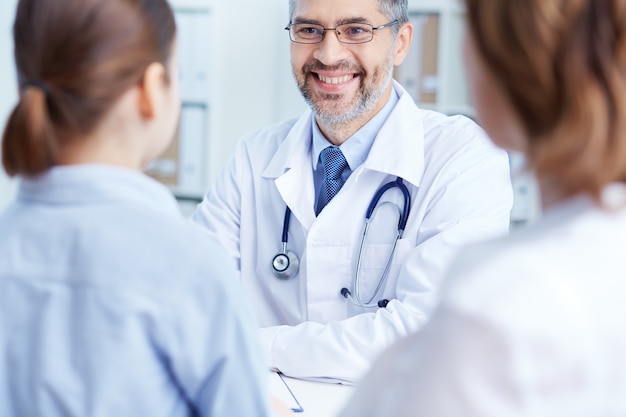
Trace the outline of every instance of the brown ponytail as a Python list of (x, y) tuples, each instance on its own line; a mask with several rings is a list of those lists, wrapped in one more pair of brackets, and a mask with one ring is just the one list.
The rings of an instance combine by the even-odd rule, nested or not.
[(41, 88), (33, 86), (26, 86), (21, 93), (20, 101), (10, 116), (2, 140), (2, 162), (7, 173), (12, 176), (21, 173), (35, 174), (53, 165), (56, 158), (56, 141), (47, 108), (46, 101), (46, 92)]
[(63, 144), (80, 139), (93, 131), (102, 118), (124, 92), (141, 81), (145, 69), (151, 62), (160, 62), (167, 68), (176, 30), (173, 14), (167, 0), (19, 0), (13, 31), (15, 56), (18, 78), (25, 83), (21, 88), (20, 99), (9, 118), (2, 137), (2, 162), (7, 174), (30, 176), (38, 175), (58, 163), (58, 154)]

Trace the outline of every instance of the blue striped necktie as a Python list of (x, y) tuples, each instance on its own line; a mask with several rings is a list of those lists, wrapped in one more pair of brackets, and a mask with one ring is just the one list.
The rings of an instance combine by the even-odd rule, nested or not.
[(320, 155), (320, 159), (324, 169), (324, 176), (322, 184), (320, 203), (317, 210), (317, 215), (339, 191), (343, 185), (342, 172), (347, 167), (347, 162), (341, 150), (337, 147), (332, 146), (323, 149)]

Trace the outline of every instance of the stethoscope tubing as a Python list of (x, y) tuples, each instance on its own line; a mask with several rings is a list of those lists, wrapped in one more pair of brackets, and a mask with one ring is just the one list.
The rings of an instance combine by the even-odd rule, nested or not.
[(291, 212), (290, 208), (287, 206), (285, 212), (283, 224), (282, 236), (281, 241), (283, 245), (283, 251), (287, 250), (286, 249), (286, 245), (288, 240), (288, 234), (289, 226), (290, 222)]
[(403, 208), (398, 224), (398, 230), (404, 231), (410, 210), (410, 202), (411, 198), (408, 189), (401, 178), (397, 177), (396, 181), (389, 182), (382, 186), (375, 194), (370, 203), (366, 212), (366, 221), (370, 219), (380, 199), (384, 194), (388, 190), (397, 186), (403, 194)]
[(402, 232), (398, 231), (384, 269), (380, 279), (379, 279), (378, 283), (369, 300), (363, 302), (360, 292), (361, 287), (360, 284), (360, 273), (362, 258), (362, 254), (369, 226), (369, 218), (365, 224), (363, 236), (361, 241), (355, 274), (354, 283), (355, 281), (354, 290), (354, 298), (358, 301), (358, 305), (362, 307), (375, 307), (378, 303), (372, 305), (372, 302), (380, 290), (386, 280), (397, 244)]

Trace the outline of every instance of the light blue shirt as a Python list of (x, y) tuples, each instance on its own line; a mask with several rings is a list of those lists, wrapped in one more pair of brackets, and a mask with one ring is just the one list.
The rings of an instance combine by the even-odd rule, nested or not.
[(22, 181), (16, 201), (0, 217), (0, 416), (89, 416), (94, 417), (267, 416), (266, 369), (259, 351), (257, 330), (236, 275), (221, 248), (180, 215), (174, 198), (164, 186), (138, 172), (100, 165), (57, 167), (37, 179)]
[[(393, 86), (390, 97), (384, 107), (365, 125), (339, 146), (349, 166), (342, 173), (342, 179), (345, 182), (352, 172), (365, 161), (378, 133), (393, 110), (399, 99), (397, 92)], [(314, 116), (312, 122), (312, 165), (313, 169), (316, 194), (315, 201), (315, 211), (320, 203), (320, 196), (324, 172), (322, 164), (320, 162), (320, 154), (322, 150), (329, 146), (335, 146), (327, 140), (319, 128)]]

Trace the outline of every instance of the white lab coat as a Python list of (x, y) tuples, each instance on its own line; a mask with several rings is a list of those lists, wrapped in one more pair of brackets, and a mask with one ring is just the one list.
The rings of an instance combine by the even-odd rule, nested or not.
[(626, 416), (626, 302), (626, 185), (607, 186), (604, 201), (612, 210), (601, 210), (586, 197), (575, 198), (550, 210), (541, 221), (506, 238), (469, 248), (453, 263), (441, 303), (429, 324), (419, 332), (404, 339), (385, 352), (359, 386), (340, 417), (417, 417), (427, 416), (450, 417), (611, 417)]
[[(314, 211), (315, 194), (311, 160), (311, 110), (299, 118), (258, 131), (241, 140), (234, 155), (191, 218), (219, 237), (241, 271), (242, 284), (250, 294), (262, 325), (261, 338), (270, 365), (291, 376), (332, 378), (352, 382), (368, 369), (372, 358), (398, 338), (420, 328), (427, 320), (438, 300), (437, 289), (450, 258), (463, 244), (508, 232), (512, 195), (507, 155), (494, 147), (474, 123), (461, 116), (453, 117), (418, 109), (408, 94), (396, 83), (399, 101), (378, 134), (364, 163), (355, 169), (338, 194), (316, 218)], [(404, 236), (398, 243), (388, 278), (381, 293), (375, 299), (391, 299), (386, 309), (355, 307), (339, 293), (344, 286), (354, 292), (354, 275), (366, 210), (377, 189), (400, 176), (411, 191), (412, 204)], [(376, 286), (396, 233), (398, 218), (393, 207), (387, 203), (375, 216), (364, 251), (361, 275), (361, 290), (368, 298)], [(288, 248), (300, 257), (300, 274), (288, 281), (277, 280), (271, 272), (271, 261), (281, 248), (281, 235), (286, 204), (292, 211)], [(402, 205), (400, 193), (396, 190), (382, 198)]]

